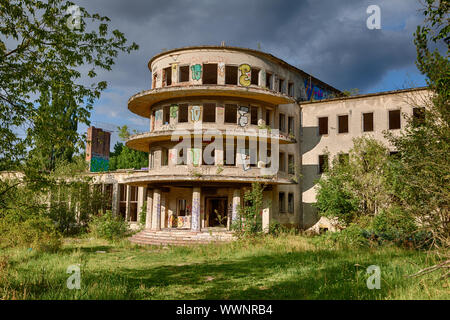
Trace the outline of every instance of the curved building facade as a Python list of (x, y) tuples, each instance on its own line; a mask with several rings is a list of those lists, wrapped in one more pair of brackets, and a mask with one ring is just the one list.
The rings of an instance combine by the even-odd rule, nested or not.
[(150, 60), (148, 66), (152, 75), (152, 89), (135, 94), (128, 100), (129, 111), (148, 119), (149, 131), (130, 137), (126, 144), (129, 148), (149, 152), (149, 169), (132, 175), (123, 180), (128, 185), (144, 188), (147, 202), (146, 227), (156, 230), (163, 228), (188, 228), (194, 231), (214, 227), (228, 227), (238, 216), (238, 206), (245, 206), (243, 196), (253, 182), (264, 184), (264, 208), (262, 215), (264, 228), (268, 227), (272, 218), (283, 224), (302, 227), (302, 210), (300, 173), (301, 163), (300, 134), (300, 101), (325, 98), (339, 91), (300, 70), (269, 54), (249, 49), (227, 47), (206, 46), (175, 49), (157, 55)]

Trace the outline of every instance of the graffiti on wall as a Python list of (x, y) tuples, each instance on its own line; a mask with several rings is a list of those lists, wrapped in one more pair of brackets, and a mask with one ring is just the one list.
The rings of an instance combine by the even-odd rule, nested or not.
[(192, 229), (195, 230), (199, 229), (200, 208), (200, 201), (199, 197), (195, 196), (194, 195), (192, 202), (192, 219), (191, 221)]
[(92, 156), (90, 164), (90, 172), (101, 172), (108, 171), (109, 169), (109, 160), (103, 157), (99, 156)]
[(192, 106), (191, 111), (191, 120), (194, 122), (199, 121), (201, 117), (201, 107), (199, 106)]
[(201, 79), (202, 71), (202, 65), (200, 64), (196, 64), (191, 66), (192, 75), (192, 79), (195, 80), (199, 80)]
[(177, 219), (177, 227), (180, 228), (190, 228), (190, 216), (179, 216)]
[(218, 76), (222, 78), (225, 76), (225, 63), (221, 62), (219, 63), (218, 64)]
[(200, 162), (202, 150), (201, 149), (191, 148), (193, 149), (189, 149), (191, 154), (192, 163), (194, 166), (198, 166)]
[(250, 169), (250, 157), (247, 153), (247, 150), (245, 149), (241, 149), (240, 151), (242, 166), (243, 166), (243, 170), (246, 171)]
[(162, 119), (163, 111), (161, 110), (157, 110), (155, 113), (155, 120), (157, 121), (161, 121)]
[(310, 81), (306, 79), (304, 82), (307, 100), (311, 100), (311, 96), (314, 100), (319, 100), (324, 99), (328, 97), (328, 92), (318, 86), (315, 85), (310, 83)]
[(248, 116), (249, 108), (245, 106), (239, 106), (238, 112), (239, 114), (239, 124), (241, 127), (245, 127), (248, 123)]
[(177, 118), (178, 109), (178, 105), (177, 104), (173, 104), (172, 106), (171, 104), (170, 111), (170, 117), (175, 119), (176, 118)]
[(239, 67), (240, 76), (239, 77), (239, 81), (240, 85), (245, 86), (249, 86), (251, 83), (251, 69), (250, 65), (246, 64), (241, 64)]

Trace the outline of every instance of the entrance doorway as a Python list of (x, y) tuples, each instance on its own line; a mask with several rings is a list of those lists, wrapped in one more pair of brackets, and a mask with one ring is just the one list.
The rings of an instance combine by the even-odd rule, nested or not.
[(227, 227), (227, 197), (216, 197), (212, 198), (206, 198), (206, 227)]

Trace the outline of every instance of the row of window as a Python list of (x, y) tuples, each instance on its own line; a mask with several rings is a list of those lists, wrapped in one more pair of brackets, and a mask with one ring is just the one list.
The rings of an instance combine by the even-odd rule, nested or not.
[[(216, 123), (216, 103), (206, 103), (202, 105), (202, 122), (209, 123)], [(224, 109), (224, 123), (234, 124), (238, 124), (238, 110), (239, 106), (235, 104), (226, 104)], [(295, 122), (294, 117), (290, 116), (287, 117), (287, 132), (286, 130), (286, 118), (285, 114), (281, 113), (279, 115), (279, 130), (282, 132), (286, 132), (293, 134), (295, 133)], [(178, 107), (178, 123), (187, 123), (189, 120), (188, 104), (180, 104)], [(248, 109), (250, 115), (250, 119), (249, 123), (252, 125), (258, 125), (258, 107), (250, 106)], [(169, 124), (171, 115), (170, 106), (164, 106), (162, 118), (163, 120), (163, 124)], [(274, 111), (266, 109), (264, 118), (267, 125), (271, 127), (271, 118)], [(154, 110), (152, 114), (154, 120), (156, 117), (156, 110)]]
[[(283, 192), (279, 192), (279, 209), (280, 213), (286, 213), (286, 200), (285, 193)], [(294, 213), (294, 194), (292, 193), (288, 193), (287, 210), (288, 213)]]
[[(278, 77), (278, 85), (275, 89), (275, 80), (276, 76), (272, 73), (266, 71), (266, 76), (265, 83), (261, 85), (265, 85), (266, 88), (277, 91), (281, 93), (284, 93), (292, 97), (294, 96), (294, 83), (291, 81), (286, 81), (285, 79)], [(218, 78), (219, 68), (218, 64), (211, 63), (211, 64), (202, 64), (202, 74), (201, 76), (203, 84), (218, 84)], [(235, 85), (239, 85), (239, 67), (235, 65), (225, 65), (224, 71), (225, 75), (225, 84)], [(183, 65), (178, 68), (178, 83), (190, 82), (190, 65)], [(173, 85), (172, 76), (172, 67), (163, 68), (163, 74), (162, 87)], [(262, 69), (251, 67), (251, 71), (250, 84), (256, 86), (260, 85), (260, 78), (261, 70)], [(158, 75), (154, 74), (153, 83), (153, 87), (154, 89), (157, 77)]]
[[(295, 174), (295, 156), (292, 154), (288, 154), (286, 159), (286, 153), (280, 151), (279, 156), (279, 170), (282, 172), (286, 172), (289, 174)], [(196, 165), (201, 163), (203, 165), (216, 165), (215, 160), (215, 149), (212, 149), (210, 154), (206, 156), (205, 150), (208, 144), (202, 144), (202, 151), (198, 158), (192, 159)], [(247, 158), (250, 167), (256, 167), (258, 160), (257, 148), (251, 149), (249, 147), (249, 143), (247, 140), (245, 144), (244, 154)], [(236, 163), (237, 151), (233, 149), (225, 151), (223, 154), (223, 166), (235, 166)], [(177, 165), (183, 165), (188, 163), (187, 158), (187, 153), (180, 147), (177, 159)], [(168, 166), (169, 156), (169, 148), (161, 148), (161, 166)], [(155, 167), (155, 151), (151, 151), (150, 153), (149, 166), (151, 170)], [(271, 154), (271, 150), (267, 149), (267, 158), (270, 160)], [(270, 161), (266, 162), (266, 166), (270, 166)]]
[[(388, 126), (389, 130), (401, 129), (401, 110), (388, 110)], [(374, 116), (373, 112), (362, 113), (362, 132), (370, 132), (374, 131)], [(338, 125), (338, 133), (349, 133), (349, 115), (339, 115), (337, 123)], [(326, 135), (329, 133), (328, 124), (328, 117), (318, 117), (319, 135)], [(418, 108), (413, 108), (413, 117), (418, 123), (424, 119), (424, 108), (416, 107)]]

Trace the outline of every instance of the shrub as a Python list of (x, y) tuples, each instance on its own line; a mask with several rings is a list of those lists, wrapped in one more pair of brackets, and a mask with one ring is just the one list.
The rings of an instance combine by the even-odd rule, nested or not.
[(378, 235), (387, 240), (394, 241), (401, 241), (412, 238), (413, 234), (417, 231), (417, 227), (415, 223), (413, 218), (400, 208), (398, 207), (393, 207), (389, 209), (384, 210), (374, 217), (372, 224), (373, 230)]
[(57, 251), (61, 246), (62, 242), (62, 238), (51, 219), (45, 216), (38, 215), (40, 216), (32, 216), (24, 221), (17, 221), (11, 215), (0, 219), (0, 232), (2, 235), (0, 242), (0, 246), (5, 247), (28, 247), (38, 251), (53, 252)]
[(145, 227), (146, 222), (147, 206), (147, 201), (144, 201), (143, 205), (141, 209), (140, 215), (140, 219), (139, 223), (141, 227)]
[(319, 236), (315, 237), (313, 241), (319, 246), (323, 246), (331, 248), (351, 248), (366, 247), (370, 245), (369, 241), (364, 235), (365, 231), (356, 224), (350, 224), (347, 228), (341, 231), (335, 232), (328, 232)]
[(123, 220), (119, 217), (114, 217), (110, 211), (108, 211), (102, 215), (93, 216), (89, 224), (89, 230), (95, 237), (110, 240), (117, 240), (126, 237), (129, 233), (128, 224)]

